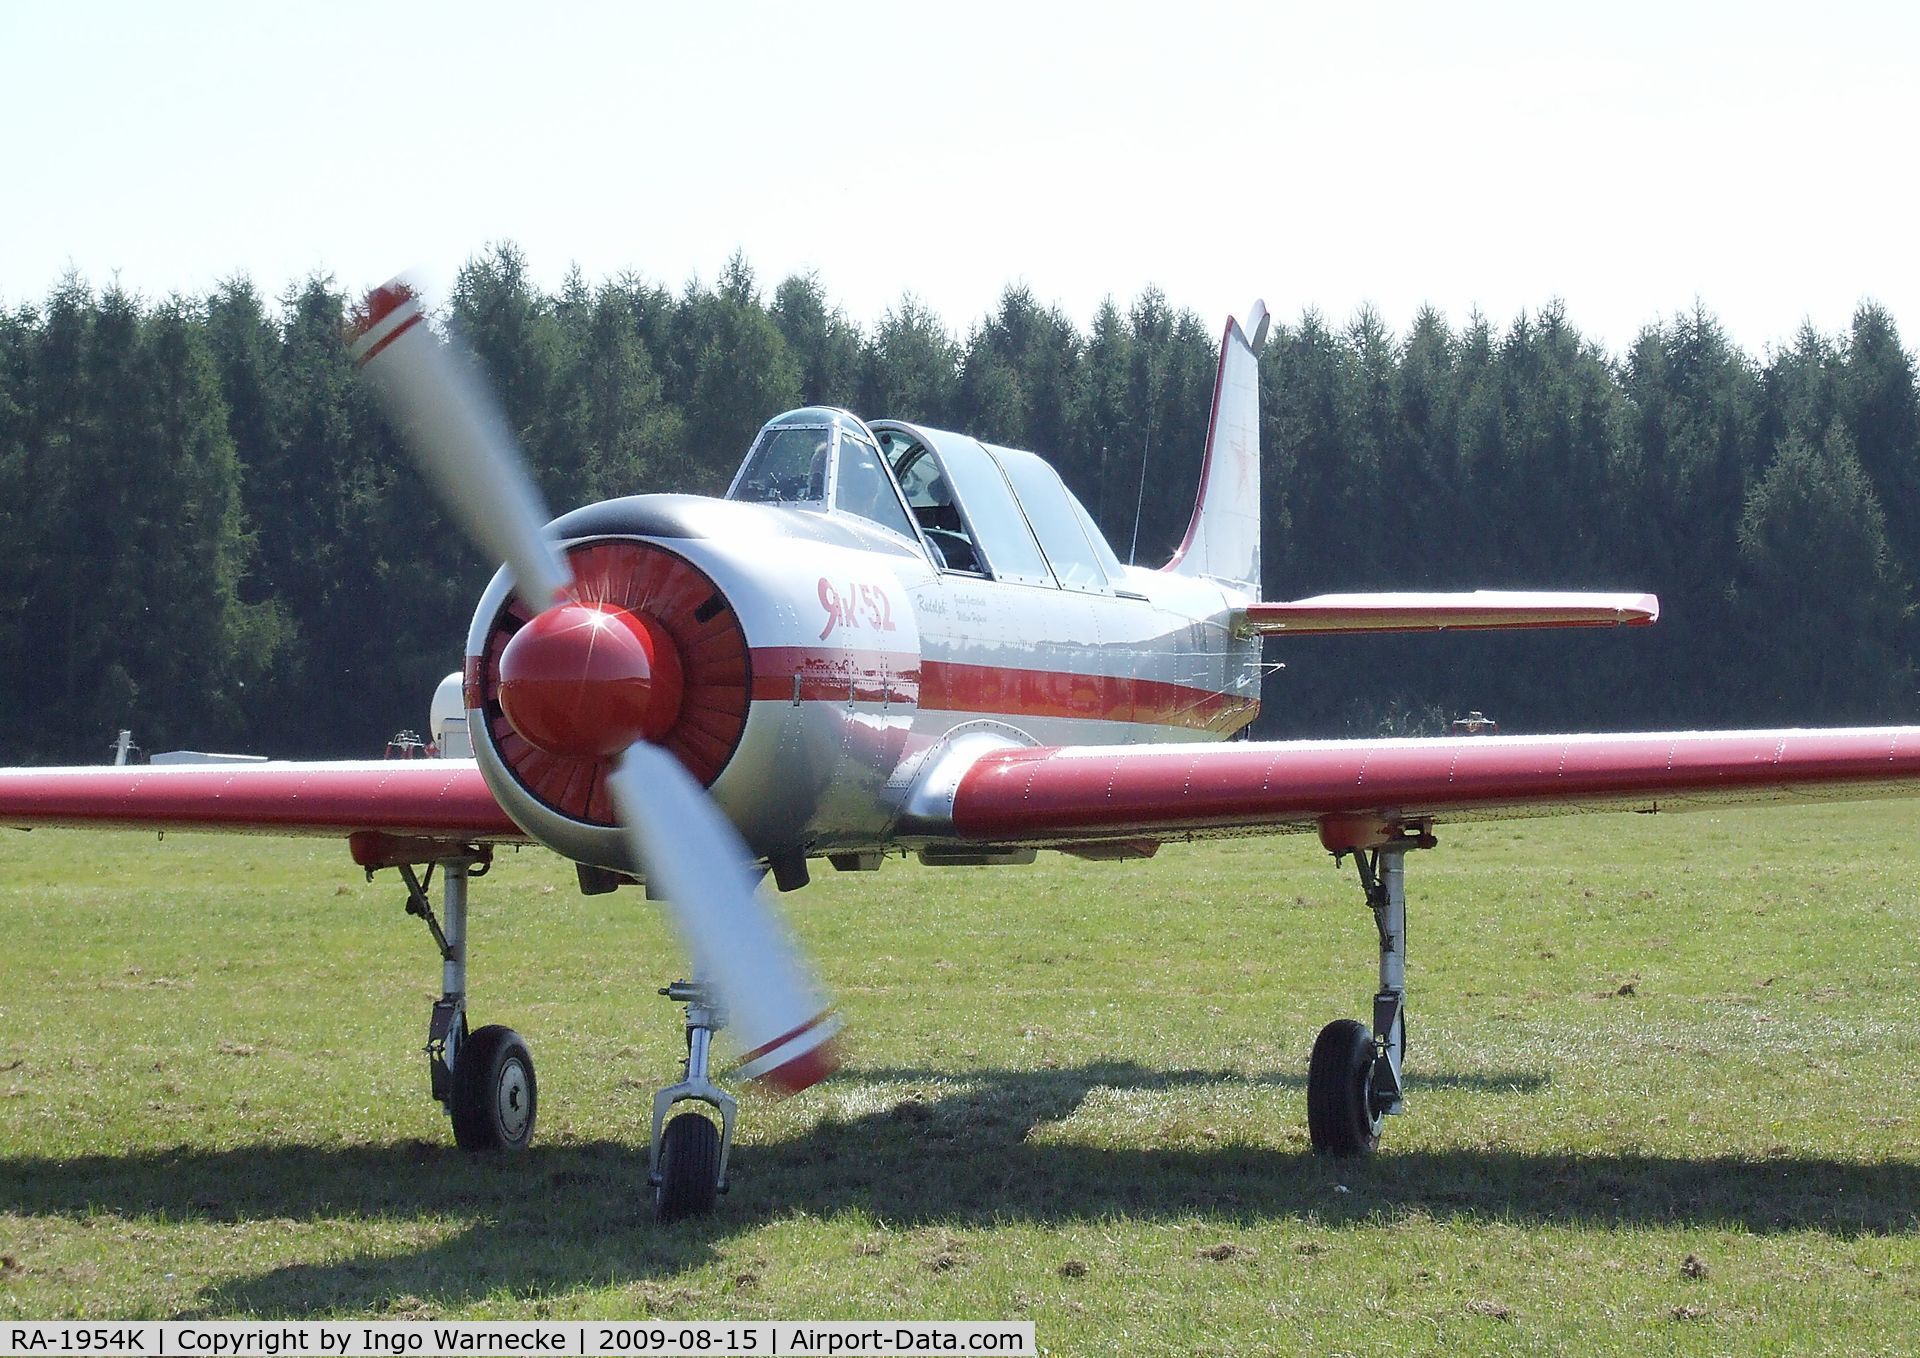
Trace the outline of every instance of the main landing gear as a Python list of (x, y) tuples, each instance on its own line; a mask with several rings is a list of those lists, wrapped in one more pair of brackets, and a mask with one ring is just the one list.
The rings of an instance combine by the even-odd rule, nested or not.
[(1405, 856), (1412, 849), (1432, 847), (1435, 842), (1428, 823), (1404, 824), (1336, 818), (1322, 824), (1321, 839), (1338, 861), (1352, 853), (1360, 883), (1379, 935), (1379, 988), (1374, 998), (1372, 1029), (1354, 1019), (1337, 1019), (1319, 1032), (1310, 1057), (1307, 1087), (1309, 1133), (1314, 1152), (1334, 1156), (1364, 1155), (1377, 1149), (1384, 1117), (1404, 1112), (1403, 1064), (1407, 1045)]
[[(467, 1009), (468, 883), (489, 870), (492, 852), (485, 846), (462, 846), (457, 854), (449, 854), (447, 845), (374, 835), (355, 836), (351, 847), (370, 879), (379, 867), (396, 867), (407, 886), (406, 914), (423, 919), (443, 960), (443, 995), (432, 1005), (426, 1046), (432, 1095), (446, 1109), (458, 1147), (469, 1152), (525, 1150), (531, 1142), (536, 1122), (538, 1092), (533, 1060), (526, 1040), (507, 1026), (489, 1025), (469, 1031)], [(443, 877), (440, 911), (437, 916), (429, 895), (436, 870)], [(417, 873), (414, 863), (426, 863)]]
[[(677, 980), (657, 993), (685, 1007), (687, 1054), (682, 1081), (657, 1091), (653, 1101), (649, 1181), (654, 1191), (655, 1216), (663, 1222), (704, 1215), (713, 1210), (717, 1196), (729, 1189), (727, 1173), (738, 1110), (736, 1098), (711, 1082), (709, 1067), (712, 1036), (725, 1026), (726, 1015), (706, 986), (699, 981)], [(703, 1113), (690, 1109), (668, 1117), (675, 1104), (704, 1103), (719, 1113), (720, 1126)]]
[[(496, 1024), (469, 1031), (467, 1020), (468, 883), (488, 870), (492, 854), (486, 846), (452, 846), (435, 841), (368, 832), (349, 838), (355, 860), (371, 876), (380, 868), (397, 868), (407, 887), (406, 912), (424, 921), (443, 960), (443, 995), (432, 1006), (426, 1049), (433, 1097), (446, 1107), (458, 1146), (469, 1151), (521, 1151), (531, 1143), (537, 1111), (537, 1084), (530, 1049), (518, 1033)], [(701, 981), (677, 980), (658, 993), (684, 1006), (687, 1051), (682, 1080), (654, 1094), (649, 1174), (657, 1219), (669, 1221), (708, 1214), (728, 1187), (728, 1167), (738, 1113), (737, 1099), (711, 1080), (711, 1040), (726, 1024), (726, 1013)], [(681, 1103), (704, 1103), (718, 1114), (718, 1120), (691, 1108), (674, 1113)], [(438, 913), (429, 895), (436, 871), (443, 879)]]

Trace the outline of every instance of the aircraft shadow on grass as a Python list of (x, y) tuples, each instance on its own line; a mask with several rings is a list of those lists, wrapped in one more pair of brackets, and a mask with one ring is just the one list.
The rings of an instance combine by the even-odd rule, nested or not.
[[(1248, 1081), (1229, 1071), (1155, 1070), (1116, 1061), (1054, 1070), (994, 1070), (965, 1074), (901, 1068), (849, 1071), (854, 1079), (933, 1086), (859, 1117), (824, 1120), (796, 1138), (737, 1149), (733, 1190), (712, 1218), (663, 1228), (652, 1221), (644, 1145), (607, 1142), (539, 1147), (514, 1160), (470, 1159), (449, 1147), (417, 1142), (357, 1147), (281, 1146), (0, 1161), (0, 1211), (34, 1215), (106, 1213), (201, 1221), (473, 1219), (439, 1242), (409, 1252), (285, 1266), (206, 1289), (191, 1314), (300, 1316), (388, 1310), (399, 1297), (450, 1307), (500, 1293), (528, 1298), (611, 1284), (662, 1281), (711, 1261), (716, 1244), (799, 1210), (824, 1216), (855, 1209), (892, 1229), (1021, 1221), (1063, 1223), (1106, 1217), (1205, 1217), (1224, 1226), (1298, 1217), (1338, 1228), (1411, 1214), (1545, 1225), (1683, 1226), (1754, 1231), (1821, 1230), (1845, 1236), (1903, 1234), (1920, 1229), (1920, 1163), (1856, 1163), (1787, 1154), (1766, 1159), (1526, 1152), (1500, 1149), (1394, 1150), (1368, 1161), (1326, 1161), (1308, 1153), (1239, 1144), (1112, 1148), (1030, 1135), (1071, 1115), (1092, 1091), (1169, 1091)], [(1420, 1084), (1510, 1094), (1545, 1090), (1544, 1074), (1425, 1076)], [(1252, 1083), (1291, 1086), (1297, 1077), (1273, 1074)]]

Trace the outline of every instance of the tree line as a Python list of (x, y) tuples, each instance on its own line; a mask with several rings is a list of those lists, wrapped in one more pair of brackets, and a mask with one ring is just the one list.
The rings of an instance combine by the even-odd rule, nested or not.
[[(1920, 561), (1920, 387), (1890, 314), (1866, 303), (1843, 335), (1804, 329), (1760, 358), (1741, 352), (1703, 308), (1648, 325), (1622, 355), (1581, 335), (1558, 303), (1504, 324), (1425, 311), (1399, 336), (1369, 309), (1339, 325), (1314, 312), (1275, 326), (1261, 359), (1266, 597), (1352, 589), (1633, 588), (1661, 595), (1663, 621), (1639, 631), (1305, 639), (1269, 643), (1262, 736), (1430, 731), (1477, 707), (1511, 730), (1912, 720), (1916, 690), (1914, 592)], [(341, 334), (353, 300), (329, 279), (311, 278), (270, 302), (243, 278), (199, 298), (146, 299), (69, 276), (41, 302), (0, 310), (0, 713), (0, 762), (100, 759), (122, 725), (149, 749), (186, 745), (314, 756), (370, 754), (398, 727), (421, 725), (434, 683), (456, 666), (473, 602), (490, 571), (448, 527), (354, 374)], [(868, 330), (851, 321), (810, 275), (765, 290), (744, 258), (676, 291), (636, 276), (536, 286), (520, 250), (505, 244), (472, 259), (457, 276), (447, 319), (471, 343), (555, 507), (658, 489), (719, 493), (762, 421), (809, 402), (952, 427), (1049, 456), (1125, 558), (1157, 566), (1185, 531), (1208, 418), (1220, 329), (1147, 290), (1126, 306), (1108, 300), (1085, 329), (1018, 286), (962, 336), (909, 294)]]

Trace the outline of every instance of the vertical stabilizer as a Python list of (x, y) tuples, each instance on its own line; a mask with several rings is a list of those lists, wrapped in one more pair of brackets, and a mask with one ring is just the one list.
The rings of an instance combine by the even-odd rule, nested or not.
[(1271, 320), (1263, 301), (1253, 303), (1245, 329), (1230, 317), (1223, 339), (1196, 505), (1184, 540), (1164, 569), (1173, 573), (1210, 578), (1259, 597), (1261, 582), (1260, 547), (1260, 476), (1258, 354), (1265, 341)]

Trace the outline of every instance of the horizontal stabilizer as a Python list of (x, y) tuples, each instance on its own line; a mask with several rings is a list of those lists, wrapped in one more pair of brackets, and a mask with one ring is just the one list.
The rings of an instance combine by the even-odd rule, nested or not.
[(1322, 595), (1295, 601), (1255, 603), (1235, 612), (1233, 630), (1242, 635), (1322, 634), (1622, 626), (1647, 626), (1658, 619), (1659, 600), (1651, 594), (1541, 591), (1477, 591), (1457, 593), (1379, 593)]

